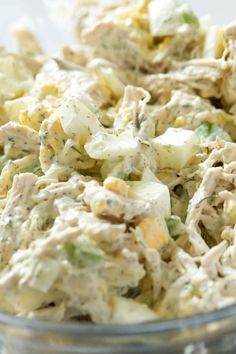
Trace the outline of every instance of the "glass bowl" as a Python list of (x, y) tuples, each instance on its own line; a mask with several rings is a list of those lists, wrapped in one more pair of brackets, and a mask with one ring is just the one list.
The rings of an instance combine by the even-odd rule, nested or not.
[[(212, 354), (236, 354), (236, 305), (215, 312), (197, 315), (191, 317), (138, 325), (95, 325), (87, 323), (56, 323), (27, 319), (3, 313), (0, 313), (0, 354), (122, 354)], [(1, 3), (0, 26), (0, 42), (12, 50), (14, 45), (8, 31), (16, 22), (25, 24), (32, 28), (42, 42), (44, 47), (48, 51), (53, 52), (57, 50), (65, 43), (71, 42), (72, 35), (66, 23), (63, 10), (57, 20), (51, 16), (48, 10), (53, 3), (57, 2), (64, 6), (70, 5), (71, 0), (21, 0), (20, 5), (18, 0), (8, 0)], [(224, 25), (233, 20), (234, 16), (232, 9), (235, 5), (235, 0), (224, 0), (224, 11), (222, 11), (221, 3), (211, 0), (204, 2), (193, 0), (189, 0), (198, 14), (213, 13), (213, 20)]]
[(1, 354), (165, 354), (236, 354), (236, 306), (232, 306), (225, 309), (207, 314), (196, 315), (188, 318), (177, 319), (136, 325), (95, 325), (84, 322), (76, 323), (56, 323), (27, 319), (3, 313), (0, 314), (0, 346)]

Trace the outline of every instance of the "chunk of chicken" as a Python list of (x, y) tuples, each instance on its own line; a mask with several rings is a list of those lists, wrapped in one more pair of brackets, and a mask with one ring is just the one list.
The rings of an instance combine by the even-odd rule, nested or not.
[(6, 265), (9, 260), (11, 256), (20, 246), (21, 241), (27, 236), (25, 234), (22, 239), (21, 231), (21, 227), (23, 222), (27, 219), (31, 209), (34, 203), (31, 199), (32, 192), (32, 188), (34, 187), (37, 180), (37, 176), (30, 174), (24, 174), (15, 176), (12, 189), (9, 193), (6, 205), (1, 215), (0, 222), (1, 233), (0, 237), (1, 251), (1, 256), (0, 260), (1, 268)]
[(33, 129), (15, 122), (10, 122), (0, 127), (0, 145), (4, 146), (9, 150), (10, 148), (13, 149), (12, 154), (10, 152), (8, 155), (9, 157), (22, 156), (32, 153), (39, 153), (40, 143), (38, 132)]
[(82, 42), (93, 47), (94, 51), (94, 56), (106, 59), (116, 64), (120, 67), (124, 69), (139, 69), (148, 67), (147, 54), (147, 49), (141, 47), (132, 39), (130, 29), (121, 24), (117, 24), (110, 22), (105, 23), (100, 22), (93, 27), (82, 34)]

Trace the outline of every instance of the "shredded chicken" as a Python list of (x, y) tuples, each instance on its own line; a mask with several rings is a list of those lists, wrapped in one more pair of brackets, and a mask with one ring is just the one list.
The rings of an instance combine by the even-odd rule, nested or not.
[(167, 1), (149, 0), (121, 0), (104, 4), (98, 0), (76, 0), (72, 17), (78, 43), (64, 46), (61, 55), (49, 56), (31, 32), (26, 29), (18, 29), (15, 34), (20, 51), (16, 54), (0, 48), (0, 310), (31, 318), (58, 321), (87, 319), (96, 323), (137, 323), (191, 315), (215, 310), (236, 303), (236, 103), (236, 63), (236, 25), (232, 24), (224, 28), (217, 28), (202, 24), (185, 1), (172, 0), (166, 8)]

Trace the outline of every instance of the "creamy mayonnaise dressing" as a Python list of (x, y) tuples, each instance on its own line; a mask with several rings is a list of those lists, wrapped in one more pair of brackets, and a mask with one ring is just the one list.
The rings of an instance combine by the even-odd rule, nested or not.
[(0, 310), (30, 317), (58, 321), (87, 319), (97, 323), (136, 323), (215, 310), (236, 302), (236, 235), (235, 231), (236, 209), (236, 80), (236, 24), (223, 28), (207, 25), (198, 20), (185, 0), (119, 0), (116, 5), (103, 5), (101, 1), (76, 0), (74, 12), (74, 21), (78, 44), (64, 47), (59, 58), (51, 58), (45, 54), (30, 32), (22, 29), (15, 33), (20, 49), (18, 54), (8, 53), (4, 48), (0, 48)]

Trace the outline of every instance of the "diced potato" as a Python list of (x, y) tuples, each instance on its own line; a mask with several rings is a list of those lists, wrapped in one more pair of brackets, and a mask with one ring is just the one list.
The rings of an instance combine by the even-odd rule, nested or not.
[(148, 247), (158, 250), (168, 243), (170, 239), (170, 237), (168, 229), (164, 218), (160, 215), (159, 217), (149, 217), (145, 218), (140, 222), (138, 226), (141, 230), (146, 243)]
[(163, 215), (163, 217), (168, 217), (171, 213), (171, 207), (169, 190), (167, 186), (161, 183), (156, 182), (134, 181), (128, 183), (130, 187), (129, 192), (129, 197), (134, 199), (147, 201), (147, 202), (151, 203), (157, 212)]
[(153, 36), (168, 36), (175, 35), (180, 27), (185, 24), (189, 25), (193, 27), (198, 28), (199, 24), (198, 20), (191, 9), (190, 5), (184, 0), (155, 0), (150, 2), (148, 9), (149, 9), (149, 15), (150, 31)]
[(203, 51), (203, 57), (206, 58), (215, 58), (217, 59), (221, 57), (223, 53), (225, 45), (224, 40), (223, 32), (222, 28), (221, 28), (217, 26), (209, 26), (211, 27), (207, 28), (205, 41)]
[(147, 304), (140, 303), (132, 299), (125, 298), (116, 296), (113, 300), (113, 315), (111, 321), (112, 323), (119, 324), (129, 324), (136, 323), (134, 324), (140, 323), (157, 320), (157, 316), (155, 312), (148, 308)]
[(69, 135), (76, 135), (81, 144), (85, 144), (91, 135), (96, 134), (102, 127), (98, 119), (97, 114), (93, 110), (87, 103), (87, 101), (77, 97), (68, 97), (62, 104), (58, 111), (60, 119), (64, 132)]
[(91, 137), (85, 146), (85, 150), (86, 150), (89, 156), (95, 159), (105, 159), (109, 160), (129, 155), (135, 154), (138, 147), (138, 143), (132, 136), (125, 133), (118, 135), (120, 136), (110, 134), (100, 131), (96, 135)]
[(194, 156), (195, 148), (197, 144), (197, 140), (194, 132), (189, 130), (180, 129), (174, 128), (169, 128), (164, 134), (152, 140), (157, 153), (157, 164), (160, 169), (166, 168), (177, 169), (177, 170), (183, 168), (190, 160)]
[(104, 187), (108, 190), (120, 195), (127, 197), (128, 196), (128, 192), (129, 188), (128, 184), (124, 181), (118, 178), (114, 177), (108, 177), (104, 182)]

